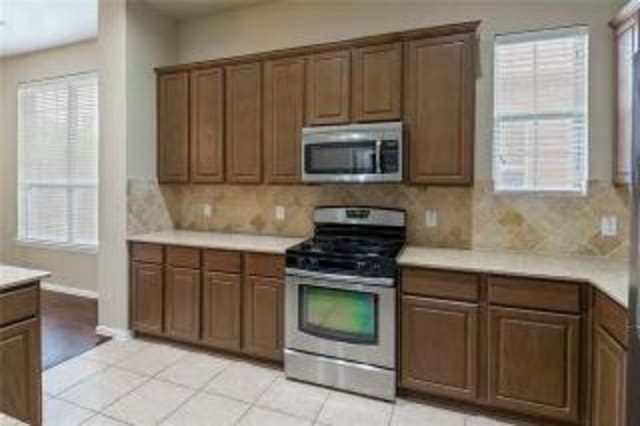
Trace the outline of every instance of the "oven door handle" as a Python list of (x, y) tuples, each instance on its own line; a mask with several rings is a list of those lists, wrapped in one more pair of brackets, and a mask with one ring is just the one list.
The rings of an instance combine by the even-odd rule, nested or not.
[(324, 273), (305, 270), (294, 268), (286, 268), (286, 274), (289, 275), (317, 280), (338, 281), (351, 282), (364, 285), (386, 287), (393, 287), (395, 279), (387, 277), (370, 277)]
[(376, 140), (375, 152), (376, 160), (375, 160), (376, 171), (377, 175), (382, 173), (382, 157), (381, 159), (382, 151), (382, 140), (378, 139), (379, 140)]

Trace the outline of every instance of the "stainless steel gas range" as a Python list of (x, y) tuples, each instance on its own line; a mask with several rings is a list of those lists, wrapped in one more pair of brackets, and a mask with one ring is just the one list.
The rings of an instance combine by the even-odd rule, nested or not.
[(389, 400), (395, 399), (396, 381), (396, 256), (404, 244), (406, 229), (406, 213), (401, 210), (363, 207), (320, 207), (314, 211), (315, 234), (313, 238), (287, 250), (287, 271), (285, 301), (286, 306), (285, 321), (285, 372), (287, 377)]

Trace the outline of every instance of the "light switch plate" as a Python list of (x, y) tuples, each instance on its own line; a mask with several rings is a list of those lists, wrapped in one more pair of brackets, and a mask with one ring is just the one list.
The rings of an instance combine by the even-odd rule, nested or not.
[(426, 210), (425, 213), (425, 226), (429, 228), (432, 228), (437, 227), (438, 221), (438, 215), (436, 210)]
[(601, 219), (601, 234), (604, 236), (617, 236), (617, 216), (603, 216)]
[(275, 209), (275, 214), (276, 220), (283, 221), (285, 220), (285, 207), (283, 206), (276, 206)]
[(203, 213), (205, 217), (211, 217), (212, 215), (212, 205), (207, 203), (203, 205)]

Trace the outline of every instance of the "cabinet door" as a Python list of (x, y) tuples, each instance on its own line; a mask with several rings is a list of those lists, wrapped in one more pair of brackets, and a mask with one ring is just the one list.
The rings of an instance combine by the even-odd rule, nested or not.
[(409, 178), (411, 183), (422, 184), (472, 184), (473, 175), (474, 105), (475, 105), (474, 36), (469, 34), (411, 41), (407, 43), (406, 62), (407, 74), (405, 90), (406, 98), (406, 116), (405, 121), (407, 125)]
[(491, 307), (489, 322), (489, 400), (493, 405), (522, 413), (552, 418), (565, 421), (578, 421), (578, 416), (580, 357), (580, 320), (578, 316), (571, 315), (503, 308)]
[(260, 183), (262, 178), (262, 88), (261, 67), (260, 62), (226, 67), (226, 134), (225, 143), (227, 166), (227, 181), (231, 183)]
[(479, 308), (477, 304), (445, 301), (409, 296), (402, 296), (402, 365), (401, 378), (403, 387), (432, 394), (467, 400), (473, 400), (477, 398), (478, 379), (478, 322)]
[(265, 109), (264, 114), (265, 170), (267, 183), (296, 183), (300, 180), (301, 146), (302, 129), (304, 120), (304, 58), (297, 57), (265, 62)]
[(0, 418), (3, 413), (14, 418), (33, 425), (39, 425), (41, 420), (41, 386), (40, 323), (38, 319), (33, 319), (0, 329), (0, 381)]
[(350, 72), (351, 64), (350, 51), (346, 50), (337, 51), (312, 55), (307, 60), (307, 125), (339, 124), (350, 122), (350, 103), (351, 93), (350, 80), (351, 76)]
[(596, 326), (594, 345), (593, 384), (592, 421), (593, 426), (624, 426), (626, 422), (626, 377), (627, 361), (625, 349), (600, 326)]
[(167, 266), (166, 271), (165, 320), (165, 333), (169, 336), (180, 339), (194, 341), (199, 339), (200, 329), (200, 301), (201, 283), (200, 270), (178, 267)]
[(253, 355), (278, 361), (283, 359), (283, 313), (284, 306), (283, 281), (279, 279), (251, 276), (246, 278), (245, 304), (244, 343), (245, 351)]
[(131, 315), (132, 328), (137, 331), (153, 333), (158, 334), (163, 332), (163, 272), (162, 265), (132, 262), (132, 266)]
[(159, 183), (187, 183), (189, 179), (189, 81), (188, 72), (178, 72), (169, 74), (163, 74), (158, 77), (158, 177)]
[(231, 274), (215, 272), (208, 272), (205, 276), (203, 287), (202, 332), (202, 342), (207, 345), (219, 348), (237, 350), (241, 349), (241, 278), (239, 274)]
[(368, 121), (399, 120), (401, 116), (402, 72), (402, 43), (397, 43), (387, 44), (358, 48), (353, 51), (353, 79), (354, 85), (353, 90), (354, 120), (364, 122)]
[(197, 70), (191, 71), (190, 90), (191, 116), (190, 132), (191, 136), (190, 149), (190, 164), (191, 182), (198, 183), (219, 183), (224, 181), (224, 152), (223, 148), (224, 140), (224, 88), (223, 71), (220, 67), (211, 69)]

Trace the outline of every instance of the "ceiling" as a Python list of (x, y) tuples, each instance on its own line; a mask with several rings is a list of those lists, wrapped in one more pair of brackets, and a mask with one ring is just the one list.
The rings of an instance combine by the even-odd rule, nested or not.
[(215, 14), (235, 9), (254, 5), (266, 2), (270, 0), (143, 0), (148, 4), (155, 8), (160, 13), (178, 20), (193, 18), (199, 16), (203, 16)]
[(94, 38), (97, 36), (97, 0), (0, 0), (0, 57), (11, 56)]

